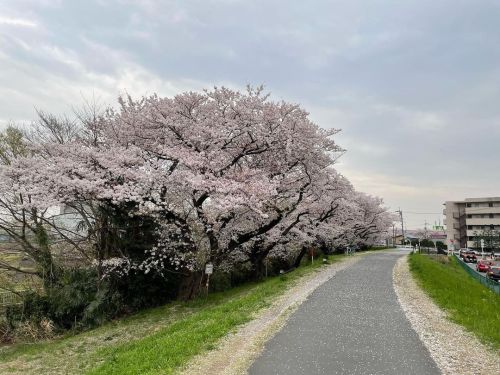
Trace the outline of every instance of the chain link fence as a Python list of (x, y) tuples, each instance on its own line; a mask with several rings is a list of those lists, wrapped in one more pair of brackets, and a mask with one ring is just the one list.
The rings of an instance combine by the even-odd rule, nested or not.
[(19, 295), (15, 293), (9, 292), (0, 292), (0, 308), (4, 308), (11, 305), (20, 304), (22, 301), (22, 297)]
[(471, 268), (461, 259), (455, 254), (454, 255), (454, 256), (462, 267), (467, 273), (483, 285), (494, 291), (496, 294), (500, 294), (500, 283), (495, 281), (488, 278)]

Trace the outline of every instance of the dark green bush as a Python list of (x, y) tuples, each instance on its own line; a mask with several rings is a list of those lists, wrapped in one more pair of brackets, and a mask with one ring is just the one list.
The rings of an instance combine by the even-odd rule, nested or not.
[(8, 324), (13, 329), (25, 322), (31, 322), (35, 325), (46, 318), (54, 323), (56, 329), (63, 330), (75, 328), (79, 329), (93, 327), (118, 316), (136, 311), (147, 307), (158, 306), (174, 299), (177, 295), (180, 278), (178, 274), (170, 274), (167, 279), (157, 274), (131, 273), (124, 277), (99, 280), (96, 271), (91, 268), (65, 270), (59, 279), (57, 286), (46, 287), (44, 294), (32, 292), (24, 294), (22, 305), (9, 307), (6, 313)]
[(165, 277), (155, 273), (145, 274), (141, 272), (131, 272), (128, 276), (109, 280), (109, 288), (117, 293), (122, 297), (124, 306), (130, 311), (138, 310), (147, 307), (157, 306), (163, 304), (176, 298), (181, 280), (181, 275), (174, 273), (167, 273)]
[(230, 272), (222, 272), (218, 271), (220, 272), (215, 272), (211, 275), (210, 280), (210, 291), (213, 292), (217, 292), (224, 291), (229, 289), (233, 286), (232, 283), (232, 276)]
[(100, 325), (106, 321), (115, 317), (123, 313), (125, 307), (122, 296), (118, 292), (110, 290), (109, 285), (105, 284), (95, 293), (91, 302), (84, 308), (80, 324), (83, 327), (92, 327)]
[[(98, 281), (96, 273), (93, 269), (73, 269), (65, 271), (59, 280), (58, 285), (46, 289), (45, 294), (40, 294), (33, 292), (25, 293), (22, 305), (9, 307), (6, 313), (7, 319), (11, 327), (15, 327), (26, 321), (38, 322), (44, 319), (50, 319), (60, 329), (66, 329), (84, 326), (91, 326), (116, 313), (116, 298), (109, 298), (109, 290), (105, 288), (98, 290)], [(105, 301), (108, 306), (105, 309), (96, 297), (100, 297), (100, 300)]]
[(23, 295), (23, 301), (22, 305), (16, 305), (8, 306), (5, 313), (6, 319), (10, 328), (14, 329), (22, 322), (31, 320), (38, 321), (49, 316), (50, 312), (50, 302), (47, 296), (40, 295), (34, 292), (29, 292)]
[(52, 320), (59, 326), (66, 329), (74, 327), (81, 322), (87, 307), (95, 298), (98, 288), (98, 281), (96, 272), (92, 269), (73, 269), (75, 270), (66, 271), (61, 279), (58, 287), (47, 289), (47, 296), (50, 307), (50, 313), (48, 317)]
[(437, 241), (436, 244), (437, 249), (440, 250), (447, 250), (447, 245), (441, 241)]

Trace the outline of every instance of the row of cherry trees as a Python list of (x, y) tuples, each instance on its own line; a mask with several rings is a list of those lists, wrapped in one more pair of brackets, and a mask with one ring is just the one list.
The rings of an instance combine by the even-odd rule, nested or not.
[[(51, 258), (50, 241), (40, 241), (45, 232), (56, 237), (82, 259), (82, 263), (96, 267), (100, 278), (113, 277), (125, 278), (132, 273), (167, 275), (183, 274), (187, 293), (192, 294), (208, 261), (218, 270), (228, 270), (245, 265), (258, 277), (268, 259), (282, 260), (289, 265), (298, 264), (310, 248), (326, 251), (347, 246), (372, 244), (382, 239), (394, 219), (383, 206), (381, 199), (356, 191), (347, 179), (334, 169), (335, 160), (343, 150), (333, 140), (337, 130), (318, 128), (299, 105), (273, 101), (259, 88), (242, 93), (223, 88), (201, 93), (186, 92), (173, 98), (163, 98), (155, 95), (137, 100), (126, 97), (119, 100), (119, 110), (108, 109), (100, 113), (89, 107), (79, 113), (77, 123), (40, 113), (40, 120), (5, 158), (0, 169), (0, 228), (10, 233), (42, 266), (44, 274), (55, 273), (59, 265)], [(76, 226), (55, 219), (54, 207), (66, 207), (79, 218)]]

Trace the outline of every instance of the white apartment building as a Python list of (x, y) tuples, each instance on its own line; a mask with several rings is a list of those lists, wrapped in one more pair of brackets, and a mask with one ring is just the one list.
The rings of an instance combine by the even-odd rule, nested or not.
[(491, 197), (489, 198), (468, 198), (462, 201), (446, 201), (444, 210), (447, 241), (447, 245), (456, 249), (465, 247), (470, 248), (477, 248), (477, 243), (474, 236), (485, 230), (491, 230), (500, 231), (500, 197)]

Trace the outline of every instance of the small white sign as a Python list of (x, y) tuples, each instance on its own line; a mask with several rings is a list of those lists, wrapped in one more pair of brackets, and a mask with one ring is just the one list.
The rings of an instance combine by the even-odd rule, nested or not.
[(209, 275), (213, 274), (213, 264), (210, 263), (206, 264), (205, 273), (205, 274)]

